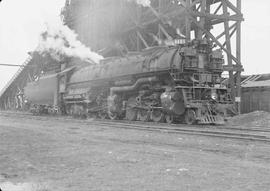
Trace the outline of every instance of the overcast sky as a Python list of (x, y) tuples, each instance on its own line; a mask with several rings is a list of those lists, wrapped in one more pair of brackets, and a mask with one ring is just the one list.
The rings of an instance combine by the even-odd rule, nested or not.
[[(65, 0), (3, 0), (0, 4), (0, 63), (11, 64), (21, 64), (25, 61), (28, 56), (27, 52), (34, 50), (38, 44), (39, 36), (40, 32), (45, 28), (45, 22), (55, 22), (61, 17), (59, 17), (61, 9), (65, 4)], [(0, 66), (0, 92), (3, 87), (14, 74), (18, 69), (18, 67), (8, 67)]]
[[(44, 27), (44, 22), (55, 22), (59, 17), (60, 11), (64, 4), (64, 0), (3, 0), (0, 4), (0, 63), (13, 64), (22, 64), (27, 57), (27, 52), (33, 50), (37, 45), (40, 32)], [(243, 12), (245, 19), (243, 23), (242, 36), (242, 62), (244, 66), (246, 74), (270, 73), (269, 49), (270, 43), (270, 0), (261, 0), (257, 1), (251, 0), (242, 0)], [(8, 67), (0, 66), (0, 91), (3, 87), (19, 68), (13, 67)]]

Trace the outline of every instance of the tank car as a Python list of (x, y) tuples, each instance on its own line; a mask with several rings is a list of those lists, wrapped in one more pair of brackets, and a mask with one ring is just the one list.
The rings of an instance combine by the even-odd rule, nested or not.
[(221, 50), (213, 50), (212, 44), (206, 40), (194, 40), (188, 44), (169, 47), (157, 47), (151, 48), (139, 53), (130, 54), (125, 57), (119, 57), (107, 58), (103, 60), (98, 64), (76, 64), (71, 72), (61, 72), (58, 75), (58, 87), (56, 91), (58, 95), (58, 105), (64, 113), (77, 116), (89, 116), (102, 118), (119, 119), (173, 123), (183, 121), (188, 124), (222, 124), (226, 118), (228, 109), (233, 106), (228, 90), (221, 82), (221, 75), (223, 71), (224, 60)]
[(31, 101), (31, 109), (30, 107), (31, 112), (35, 113), (36, 114), (43, 113), (47, 113), (50, 109), (54, 109), (52, 107), (56, 106), (57, 104), (55, 101), (58, 93), (57, 90), (57, 86), (58, 82), (56, 74), (47, 74), (43, 76), (31, 83), (28, 83), (26, 87), (24, 89), (24, 93), (27, 97), (27, 100)]

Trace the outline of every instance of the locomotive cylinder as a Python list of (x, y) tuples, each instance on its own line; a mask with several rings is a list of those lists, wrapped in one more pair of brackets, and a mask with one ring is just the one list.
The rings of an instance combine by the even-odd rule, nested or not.
[(185, 111), (185, 107), (182, 92), (178, 91), (167, 91), (162, 94), (161, 95), (161, 102), (162, 106), (167, 113), (175, 114), (178, 115), (182, 115)]

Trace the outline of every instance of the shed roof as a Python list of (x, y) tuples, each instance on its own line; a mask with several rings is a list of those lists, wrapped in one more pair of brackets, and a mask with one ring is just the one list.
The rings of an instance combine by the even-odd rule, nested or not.
[(264, 80), (262, 81), (249, 81), (242, 85), (243, 88), (259, 87), (270, 87), (270, 80)]

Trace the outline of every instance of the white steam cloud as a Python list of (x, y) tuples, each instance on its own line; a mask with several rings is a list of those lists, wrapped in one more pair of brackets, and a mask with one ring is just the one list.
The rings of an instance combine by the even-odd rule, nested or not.
[(82, 44), (77, 38), (77, 34), (69, 28), (68, 27), (61, 24), (58, 24), (54, 26), (46, 24), (46, 29), (41, 35), (41, 36), (38, 48), (39, 53), (43, 54), (46, 53), (50, 54), (54, 59), (60, 60), (60, 58), (64, 56), (71, 57), (77, 57), (83, 60), (90, 60), (96, 63), (99, 63), (102, 58), (103, 60), (103, 57), (97, 53), (92, 51), (91, 50), (91, 49)]
[(145, 7), (150, 7), (151, 3), (151, 1), (149, 0), (127, 0), (130, 1), (136, 2), (136, 3)]

